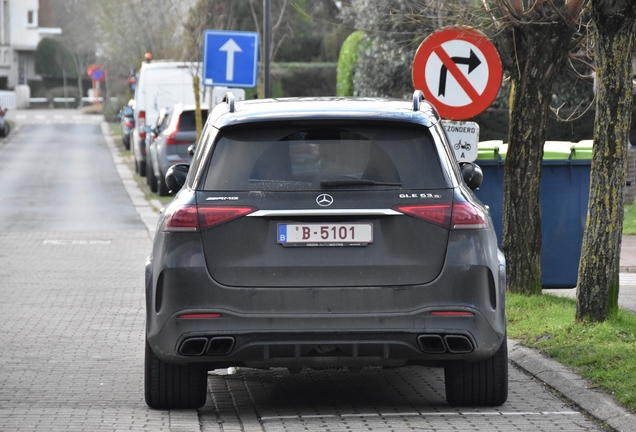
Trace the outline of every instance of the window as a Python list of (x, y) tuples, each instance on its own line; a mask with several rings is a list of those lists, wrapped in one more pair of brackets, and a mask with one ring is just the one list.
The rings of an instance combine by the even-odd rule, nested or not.
[(36, 17), (36, 12), (33, 10), (28, 10), (27, 13), (27, 26), (30, 27), (35, 27), (37, 26)]
[(380, 183), (384, 187), (401, 187), (407, 189), (442, 188), (446, 186), (432, 138), (426, 129), (409, 127), (395, 124), (388, 128), (371, 126), (333, 125), (322, 127), (282, 127), (234, 129), (226, 130), (215, 145), (204, 188), (208, 190), (230, 190), (234, 191), (265, 190), (320, 190), (325, 181), (356, 180)]

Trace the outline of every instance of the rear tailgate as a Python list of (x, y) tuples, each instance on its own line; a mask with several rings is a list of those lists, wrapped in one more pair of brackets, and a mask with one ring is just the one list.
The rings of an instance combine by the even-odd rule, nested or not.
[[(199, 192), (196, 199), (200, 206), (238, 205), (255, 207), (258, 211), (202, 232), (202, 236), (207, 266), (212, 277), (221, 284), (240, 287), (315, 287), (386, 286), (424, 284), (435, 279), (443, 267), (449, 232), (447, 228), (397, 212), (391, 208), (399, 204), (431, 203), (437, 206), (452, 203), (452, 190), (446, 189), (408, 194), (398, 190), (348, 191), (328, 192), (333, 201), (328, 210), (320, 208), (317, 202), (320, 192), (264, 192), (221, 194), (217, 192)], [(305, 229), (306, 242), (302, 235), (292, 236), (292, 232)], [(287, 238), (280, 239), (285, 230), (289, 231)]]

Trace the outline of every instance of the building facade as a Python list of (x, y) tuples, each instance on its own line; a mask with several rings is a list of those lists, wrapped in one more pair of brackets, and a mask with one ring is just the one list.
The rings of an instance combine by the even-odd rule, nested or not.
[(35, 51), (42, 37), (55, 34), (62, 34), (60, 29), (48, 27), (40, 27), (39, 19), (41, 6), (48, 10), (48, 1), (38, 0), (0, 0), (0, 89), (13, 89), (19, 85), (27, 85), (29, 80), (36, 78), (35, 67)]

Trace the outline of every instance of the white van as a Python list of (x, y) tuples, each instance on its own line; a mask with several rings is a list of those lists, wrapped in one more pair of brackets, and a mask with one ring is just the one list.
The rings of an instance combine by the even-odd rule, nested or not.
[[(191, 63), (158, 60), (142, 64), (138, 75), (137, 86), (135, 90), (135, 125), (132, 137), (132, 146), (135, 162), (135, 171), (142, 176), (146, 176), (146, 135), (149, 131), (151, 126), (155, 123), (162, 108), (170, 108), (177, 103), (190, 104), (195, 104), (195, 97), (193, 89), (193, 77), (196, 72), (196, 66)], [(203, 103), (203, 96), (200, 103)]]

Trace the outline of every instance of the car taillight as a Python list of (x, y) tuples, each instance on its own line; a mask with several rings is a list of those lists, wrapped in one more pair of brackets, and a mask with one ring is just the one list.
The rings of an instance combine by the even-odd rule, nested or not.
[(128, 119), (126, 119), (125, 122), (125, 126), (130, 129), (131, 128), (133, 128), (134, 124), (132, 120)]
[(167, 145), (188, 144), (192, 144), (192, 142), (190, 141), (177, 140), (176, 137), (178, 131), (179, 131), (180, 119), (179, 117), (173, 125), (163, 133), (167, 136), (163, 144)]
[(224, 206), (214, 207), (198, 206), (200, 228), (202, 231), (243, 216), (244, 216), (257, 210), (256, 208), (250, 207), (226, 207)]
[(417, 205), (400, 205), (393, 207), (393, 209), (400, 212), (426, 221), (445, 228), (447, 229), (450, 227), (451, 213), (451, 204), (419, 204)]
[(487, 228), (488, 224), (486, 216), (482, 210), (469, 203), (463, 202), (457, 202), (452, 204), (430, 204), (408, 205), (399, 205), (394, 207), (395, 210), (403, 213), (432, 223), (445, 228), (460, 229), (483, 229)]
[(205, 206), (187, 205), (172, 210), (168, 209), (164, 219), (160, 230), (166, 232), (196, 232), (203, 231), (246, 215), (257, 210), (256, 208), (250, 207)]
[(139, 136), (141, 139), (145, 139), (146, 137), (145, 125), (146, 121), (146, 116), (145, 111), (139, 111), (138, 122), (138, 128)]
[(469, 203), (460, 203), (453, 203), (452, 226), (453, 229), (483, 229), (487, 228), (488, 224), (486, 216), (482, 210)]
[(183, 206), (172, 209), (168, 207), (160, 230), (167, 232), (195, 232), (199, 231), (199, 225), (197, 207), (196, 205), (186, 205), (188, 206)]
[(186, 140), (177, 140), (176, 137), (176, 131), (171, 132), (166, 134), (166, 138), (164, 142), (165, 145), (190, 144), (194, 143), (193, 142)]

